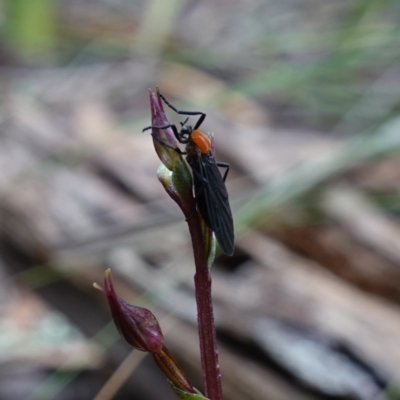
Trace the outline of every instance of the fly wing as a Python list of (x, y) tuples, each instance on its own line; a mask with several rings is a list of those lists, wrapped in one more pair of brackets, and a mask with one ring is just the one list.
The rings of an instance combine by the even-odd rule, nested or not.
[(218, 242), (222, 250), (228, 255), (232, 255), (234, 250), (234, 231), (232, 215), (229, 203), (228, 194), (222, 177), (217, 164), (215, 160), (211, 154), (201, 154), (194, 156), (188, 156), (187, 160), (192, 169), (193, 173), (196, 203), (202, 217), (210, 228), (215, 234)]

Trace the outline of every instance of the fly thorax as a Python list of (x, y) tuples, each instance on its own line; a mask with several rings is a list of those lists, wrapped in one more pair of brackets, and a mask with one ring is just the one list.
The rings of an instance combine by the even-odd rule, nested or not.
[(207, 154), (210, 152), (211, 148), (211, 141), (209, 136), (205, 133), (199, 130), (194, 130), (191, 135), (191, 142), (193, 142), (198, 148), (202, 154)]
[(191, 141), (190, 140), (186, 146), (186, 153), (191, 156), (197, 156), (201, 154), (201, 152), (199, 148), (194, 142)]

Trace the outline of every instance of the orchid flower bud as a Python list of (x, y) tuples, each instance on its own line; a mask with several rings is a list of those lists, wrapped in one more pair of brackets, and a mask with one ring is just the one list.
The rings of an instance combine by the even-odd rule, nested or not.
[(181, 155), (174, 150), (177, 146), (177, 142), (172, 129), (164, 111), (161, 98), (158, 91), (155, 93), (149, 90), (150, 103), (151, 109), (151, 118), (152, 126), (169, 126), (163, 129), (153, 128), (152, 133), (154, 145), (157, 154), (161, 161), (168, 169), (172, 171), (176, 158), (182, 159)]
[(130, 345), (139, 350), (152, 353), (159, 352), (163, 347), (163, 335), (159, 325), (154, 315), (148, 310), (144, 308), (134, 306), (127, 303), (117, 296), (115, 292), (111, 276), (111, 270), (107, 269), (105, 273), (104, 286), (104, 292), (107, 298), (113, 320), (120, 334)]
[[(149, 91), (151, 111), (151, 121), (153, 141), (156, 152), (162, 163), (158, 171), (158, 178), (171, 198), (179, 205), (186, 217), (192, 215), (195, 208), (193, 193), (193, 189), (192, 176), (185, 161), (179, 151), (178, 144), (170, 124), (165, 114), (158, 89), (156, 93)], [(162, 129), (154, 127), (163, 127)]]
[(151, 353), (156, 363), (170, 381), (173, 387), (182, 391), (187, 394), (194, 394), (196, 391), (190, 383), (182, 370), (164, 345), (163, 335), (159, 325), (155, 317), (149, 310), (128, 304), (116, 295), (111, 276), (111, 270), (107, 269), (105, 273), (104, 288), (96, 283), (93, 284), (94, 287), (104, 292), (108, 301), (114, 323), (122, 337), (132, 346), (139, 350)]

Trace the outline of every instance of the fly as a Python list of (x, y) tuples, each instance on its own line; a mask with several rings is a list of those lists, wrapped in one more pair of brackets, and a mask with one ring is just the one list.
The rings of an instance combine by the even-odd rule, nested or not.
[[(211, 149), (212, 145), (210, 137), (205, 133), (199, 130), (200, 126), (205, 121), (206, 114), (202, 112), (182, 111), (178, 110), (166, 100), (164, 96), (160, 95), (165, 104), (178, 114), (188, 116), (182, 124), (180, 132), (174, 124), (170, 124), (163, 126), (150, 126), (143, 129), (143, 131), (150, 129), (166, 129), (171, 127), (176, 138), (179, 142), (186, 145), (186, 151), (184, 152), (177, 148), (174, 149), (180, 153), (186, 155), (186, 159), (192, 170), (194, 189), (196, 204), (201, 216), (209, 228), (213, 231), (220, 246), (224, 253), (228, 255), (232, 255), (234, 250), (234, 231), (232, 214), (229, 202), (225, 181), (229, 172), (229, 164), (222, 162), (217, 162), (214, 157)], [(200, 116), (194, 127), (186, 124), (190, 116)], [(222, 176), (218, 167), (226, 168), (224, 175)], [(163, 143), (169, 147), (169, 144)]]

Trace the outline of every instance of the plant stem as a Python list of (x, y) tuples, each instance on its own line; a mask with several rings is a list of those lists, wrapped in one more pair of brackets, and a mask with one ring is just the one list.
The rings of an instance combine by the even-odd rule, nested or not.
[(204, 245), (200, 219), (197, 213), (193, 217), (188, 219), (188, 225), (192, 240), (196, 270), (195, 277), (194, 276), (196, 298), (198, 313), (198, 326), (203, 377), (203, 382), (205, 394), (210, 400), (223, 400), (222, 393), (221, 376), (219, 370), (218, 353), (211, 291), (211, 278), (207, 262), (207, 256)]

